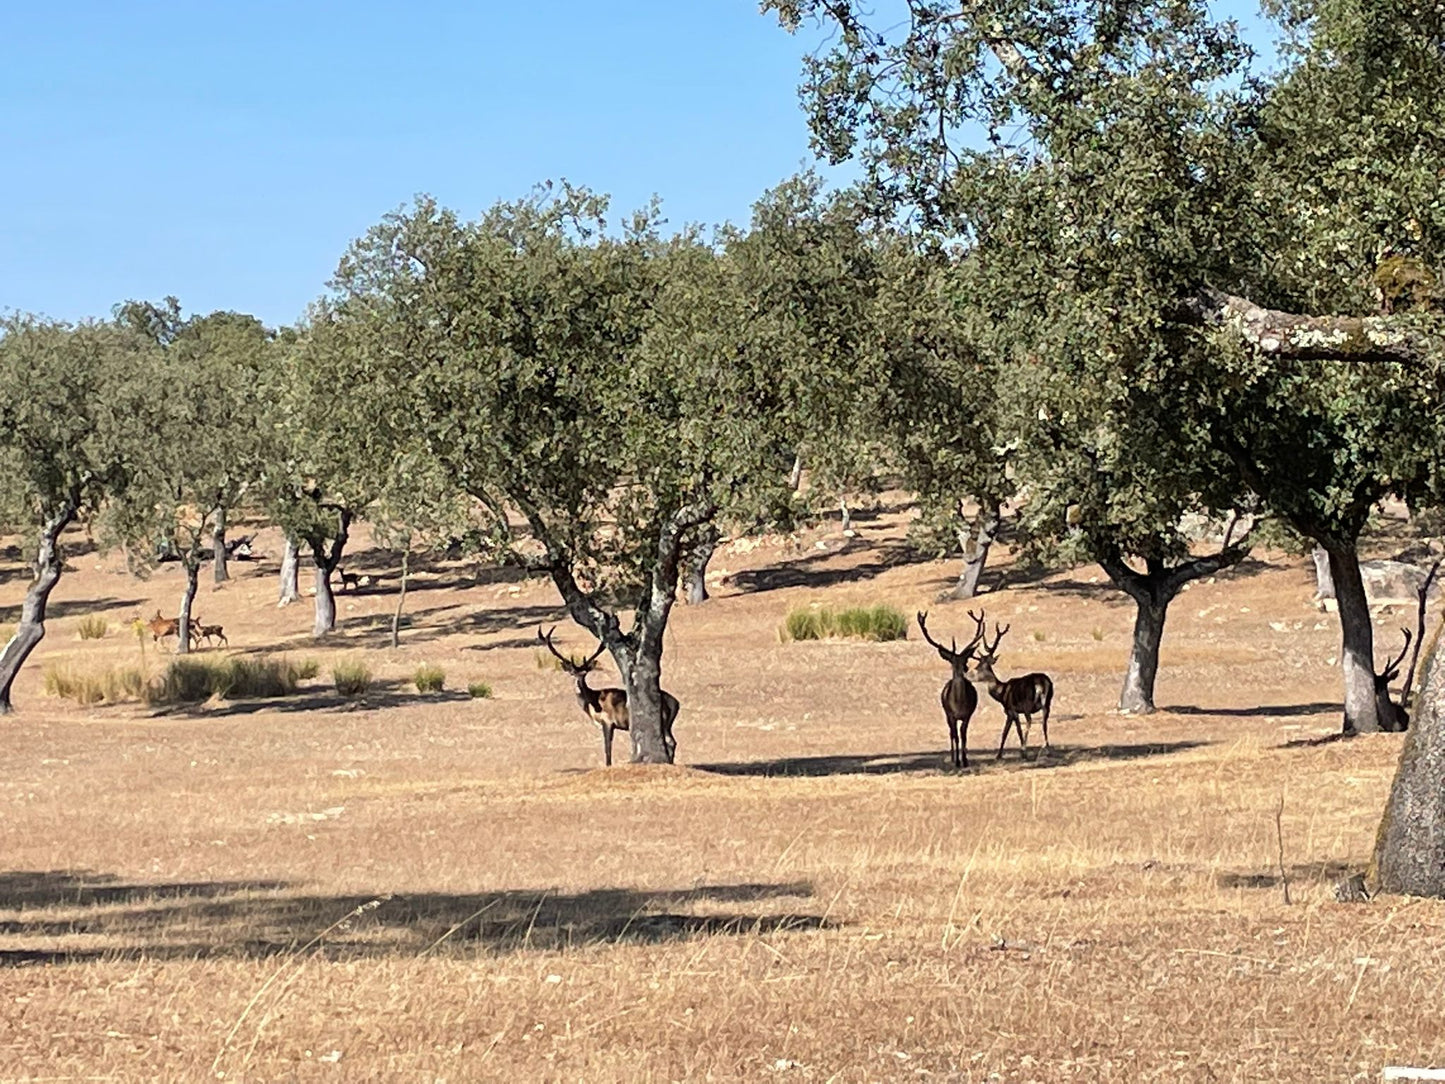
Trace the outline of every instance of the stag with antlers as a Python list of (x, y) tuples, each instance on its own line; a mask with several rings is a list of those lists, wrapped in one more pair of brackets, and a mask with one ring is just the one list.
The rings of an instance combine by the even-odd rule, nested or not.
[[(981, 638), (981, 651), (967, 676), (969, 680), (985, 682), (990, 694), (1003, 708), (1006, 716), (997, 757), (1002, 757), (1011, 726), (1019, 736), (1022, 756), (1027, 756), (1027, 736), (1032, 724), (1032, 715), (1041, 712), (1045, 751), (1049, 749), (1048, 722), (1054, 690), (1053, 682), (1046, 674), (1036, 672), (1005, 681), (999, 679), (994, 670), (999, 643), (1011, 626), (996, 623), (994, 640), (990, 644), (986, 637)], [(1021, 715), (1025, 725), (1019, 724)]]
[[(576, 699), (586, 715), (602, 729), (604, 765), (612, 765), (612, 743), (614, 730), (629, 731), (630, 723), (626, 690), (617, 688), (592, 689), (588, 684), (587, 677), (594, 669), (606, 645), (600, 643), (592, 655), (580, 662), (559, 652), (551, 641), (555, 626), (544, 634), (539, 626), (537, 637), (558, 661), (563, 671), (577, 680)], [(679, 700), (664, 690), (662, 694), (662, 732), (670, 761), (677, 747), (671, 728), (680, 708)]]
[(960, 651), (955, 639), (951, 639), (951, 648), (946, 648), (931, 637), (926, 626), (927, 612), (921, 611), (916, 614), (920, 630), (926, 642), (936, 649), (940, 657), (952, 667), (953, 675), (942, 687), (940, 697), (949, 731), (951, 760), (954, 767), (967, 767), (966, 746), (968, 724), (978, 705), (978, 695), (966, 674), (973, 652), (983, 637), (984, 625), (983, 619), (969, 611), (969, 616), (977, 623), (973, 639)]
[(1389, 687), (1391, 682), (1398, 676), (1400, 666), (1412, 643), (1412, 633), (1407, 629), (1401, 628), (1404, 638), (1404, 644), (1398, 656), (1386, 666), (1382, 672), (1374, 676), (1374, 693), (1380, 730), (1401, 732), (1408, 728), (1409, 718), (1405, 705), (1410, 687), (1408, 678), (1399, 703), (1392, 698)]

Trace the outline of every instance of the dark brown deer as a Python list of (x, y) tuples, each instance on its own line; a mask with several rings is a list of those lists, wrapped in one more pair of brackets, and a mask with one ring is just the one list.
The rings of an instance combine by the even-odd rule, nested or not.
[(1413, 637), (1409, 630), (1401, 628), (1405, 642), (1400, 653), (1383, 671), (1374, 677), (1374, 691), (1378, 721), (1381, 730), (1397, 732), (1407, 730), (1409, 723), (1409, 715), (1403, 703), (1409, 692), (1408, 686), (1403, 690), (1400, 704), (1392, 699), (1389, 688), (1390, 684), (1398, 675), (1400, 665), (1409, 649)]
[[(968, 675), (969, 680), (985, 682), (990, 694), (1003, 708), (1006, 716), (997, 758), (1002, 757), (1010, 727), (1019, 735), (1022, 756), (1027, 756), (1027, 735), (1032, 725), (1032, 716), (1041, 711), (1045, 750), (1049, 749), (1048, 722), (1054, 690), (1053, 682), (1046, 674), (1036, 672), (1006, 681), (999, 680), (994, 670), (999, 642), (1011, 626), (995, 624), (995, 636), (991, 645), (985, 636), (982, 640), (982, 649)], [(1020, 715), (1024, 719), (1027, 729), (1020, 724)]]
[(361, 577), (360, 574), (346, 572), (343, 568), (338, 567), (337, 573), (341, 581), (341, 591), (359, 590)]
[(230, 647), (222, 625), (203, 625), (198, 622), (195, 626), (195, 637), (198, 644), (203, 638), (209, 646), (213, 646), (213, 640), (218, 640), (223, 646)]
[[(596, 651), (580, 663), (558, 651), (550, 639), (555, 631), (555, 626), (544, 634), (539, 626), (537, 636), (559, 662), (562, 669), (577, 681), (576, 700), (586, 715), (601, 728), (603, 740), (604, 764), (609, 767), (612, 762), (612, 742), (614, 730), (629, 731), (630, 721), (626, 690), (617, 688), (592, 689), (587, 682), (587, 676), (594, 670), (605, 645), (599, 643)], [(676, 743), (671, 729), (680, 707), (679, 701), (669, 693), (662, 691), (662, 728), (669, 759), (674, 755)]]
[(966, 746), (968, 724), (978, 705), (978, 694), (968, 679), (966, 672), (974, 650), (982, 639), (984, 628), (983, 618), (970, 613), (977, 626), (973, 639), (960, 651), (955, 639), (951, 640), (951, 648), (945, 648), (931, 637), (926, 627), (927, 612), (921, 611), (916, 614), (920, 630), (926, 642), (936, 649), (940, 657), (952, 667), (954, 676), (942, 687), (940, 697), (949, 731), (951, 760), (954, 767), (967, 767)]

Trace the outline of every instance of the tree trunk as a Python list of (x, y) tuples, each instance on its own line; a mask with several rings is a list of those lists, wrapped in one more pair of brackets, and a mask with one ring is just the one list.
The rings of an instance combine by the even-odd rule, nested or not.
[(841, 530), (844, 535), (852, 535), (851, 518), (851, 513), (846, 498), (840, 498), (841, 522)]
[(402, 614), (407, 591), (409, 568), (409, 549), (402, 551), (400, 577), (400, 591), (392, 622), (391, 635), (391, 647), (395, 649), (400, 647), (399, 636), (399, 631)]
[(971, 538), (964, 532), (960, 531), (960, 542), (964, 555), (964, 565), (957, 584), (948, 597), (958, 600), (972, 599), (977, 595), (979, 582), (1000, 523), (997, 509), (990, 513), (980, 515), (975, 538)]
[(21, 620), (15, 632), (0, 654), (0, 715), (10, 714), (13, 709), (11, 695), (13, 683), (23, 663), (45, 635), (44, 623), (48, 598), (59, 580), (63, 567), (63, 558), (58, 541), (61, 532), (74, 519), (75, 509), (68, 505), (48, 521), (43, 528), (34, 565), (36, 574), (22, 604)]
[(1343, 728), (1344, 733), (1376, 732), (1381, 729), (1376, 705), (1372, 622), (1357, 553), (1353, 547), (1329, 546), (1328, 553), (1331, 578), (1335, 588), (1342, 636), (1340, 657), (1344, 681), (1345, 706)]
[(1416, 712), (1406, 735), (1392, 787), (1377, 835), (1373, 865), (1379, 891), (1431, 897), (1445, 897), (1445, 653), (1438, 650), (1427, 658)]
[(184, 563), (187, 579), (187, 583), (180, 609), (177, 632), (177, 654), (189, 654), (191, 640), (190, 633), (193, 602), (197, 592), (200, 567), (200, 554), (193, 551), (186, 556)]
[(688, 559), (685, 600), (688, 605), (699, 605), (709, 599), (706, 581), (707, 568), (719, 542), (720, 533), (716, 527), (710, 524), (702, 529)]
[(795, 455), (789, 478), (789, 487), (793, 492), (797, 492), (801, 485), (803, 469), (803, 459), (800, 453)]
[(1159, 655), (1168, 607), (1174, 595), (1165, 596), (1161, 591), (1153, 591), (1135, 598), (1136, 614), (1130, 656), (1119, 704), (1119, 711), (1135, 714), (1149, 714), (1155, 711), (1154, 694), (1159, 662)]
[(315, 571), (315, 614), (313, 628), (313, 637), (322, 637), (334, 630), (336, 619), (336, 604), (329, 577), (330, 573), (323, 563), (318, 562)]
[(664, 737), (663, 715), (664, 701), (660, 684), (664, 625), (654, 628), (644, 627), (637, 649), (631, 655), (631, 666), (624, 671), (634, 763), (665, 764), (674, 761)]
[(296, 542), (289, 536), (285, 540), (285, 544), (281, 566), (278, 607), (283, 607), (300, 600), (298, 577), (299, 549)]
[(226, 539), (226, 510), (223, 505), (215, 508), (212, 541), (214, 582), (218, 584), (225, 582), (229, 579), (227, 562)]
[(1315, 545), (1312, 551), (1312, 557), (1315, 567), (1317, 586), (1315, 596), (1316, 600), (1332, 599), (1336, 598), (1334, 586), (1330, 573), (1328, 552), (1323, 546)]

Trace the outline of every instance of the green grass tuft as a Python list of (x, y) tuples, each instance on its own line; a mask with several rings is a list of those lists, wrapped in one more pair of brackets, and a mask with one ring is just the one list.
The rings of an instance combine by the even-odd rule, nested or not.
[(488, 683), (479, 681), (470, 683), (467, 688), (470, 697), (474, 699), (490, 699), (493, 695), (492, 686)]
[(441, 692), (444, 688), (445, 682), (445, 672), (441, 667), (430, 664), (421, 664), (414, 673), (414, 682), (419, 693)]
[(358, 697), (366, 693), (372, 685), (373, 677), (368, 667), (361, 663), (352, 662), (336, 663), (332, 669), (332, 678), (337, 692), (346, 697)]
[(108, 633), (108, 622), (102, 617), (98, 615), (88, 615), (80, 620), (78, 627), (78, 635), (81, 640), (94, 640), (103, 638)]
[(112, 667), (97, 671), (81, 672), (67, 666), (51, 665), (44, 669), (45, 690), (47, 694), (73, 700), (83, 705), (141, 699), (146, 691), (146, 681), (143, 672), (137, 667)]
[(196, 703), (215, 697), (230, 699), (279, 697), (294, 694), (299, 684), (302, 668), (285, 659), (238, 657), (216, 658), (183, 657), (173, 660), (162, 674), (145, 688), (145, 699), (149, 704)]
[(296, 671), (298, 679), (303, 680), (307, 680), (312, 679), (318, 676), (320, 667), (318, 661), (313, 658), (307, 658), (297, 664)]
[(825, 608), (800, 608), (789, 611), (779, 631), (779, 637), (783, 642), (837, 638), (850, 638), (881, 642), (903, 639), (907, 637), (907, 620), (901, 612), (891, 606), (877, 605), (870, 607), (858, 607), (835, 611)]

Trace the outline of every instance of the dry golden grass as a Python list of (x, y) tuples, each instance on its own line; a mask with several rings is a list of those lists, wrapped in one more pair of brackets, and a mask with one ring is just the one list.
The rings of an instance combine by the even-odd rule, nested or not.
[[(1385, 1063), (1445, 1064), (1445, 903), (1396, 899), (1336, 904), (1333, 880), (1365, 862), (1400, 740), (1392, 734), (1328, 745), (1288, 744), (1334, 730), (1336, 631), (1308, 606), (1309, 576), (1299, 561), (1193, 589), (1170, 616), (1156, 717), (1112, 715), (1131, 613), (1081, 570), (983, 598), (990, 616), (1013, 623), (999, 671), (1048, 670), (1058, 683), (1052, 757), (993, 759), (1002, 716), (986, 701), (973, 723), (972, 771), (948, 771), (937, 695), (948, 670), (919, 640), (778, 644), (772, 632), (790, 607), (819, 595), (817, 583), (767, 589), (787, 551), (765, 547), (718, 554), (731, 578), (705, 607), (679, 610), (668, 644), (668, 687), (682, 699), (677, 768), (601, 767), (596, 733), (573, 704), (571, 680), (534, 662), (534, 626), (564, 618), (546, 583), (497, 581), (462, 588), (445, 568), (421, 575), (403, 649), (385, 647), (389, 591), (342, 596), (343, 634), (317, 653), (322, 671), (364, 661), (377, 680), (364, 700), (348, 702), (322, 683), (272, 707), (214, 702), (157, 716), (136, 705), (83, 708), (41, 697), (39, 665), (23, 674), (0, 766), (0, 1079), (611, 1080), (1375, 1081)], [(818, 562), (811, 537), (793, 570), (857, 575), (826, 588), (830, 606), (882, 599), (906, 612), (930, 605), (935, 636), (969, 627), (964, 607), (934, 604), (955, 568), (887, 562), (900, 517), (860, 523), (864, 541)], [(241, 567), (237, 581), (201, 600), (243, 653), (302, 648), (310, 607), (274, 608), (271, 570)], [(169, 601), (175, 577), (145, 583), (90, 570), (63, 579), (55, 603), (110, 597), (115, 622)], [(135, 643), (46, 639), (35, 663), (132, 665)], [(421, 659), (443, 666), (461, 689), (485, 676), (495, 698), (416, 693), (411, 681)], [(1279, 886), (1274, 815), (1281, 796), (1289, 906)], [(585, 635), (561, 623), (559, 650), (591, 650)]]

